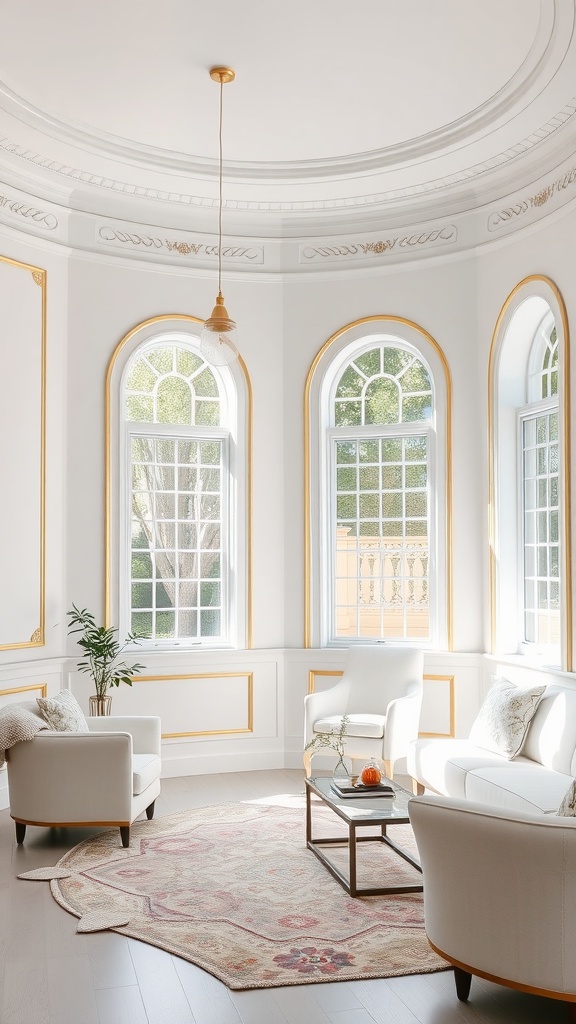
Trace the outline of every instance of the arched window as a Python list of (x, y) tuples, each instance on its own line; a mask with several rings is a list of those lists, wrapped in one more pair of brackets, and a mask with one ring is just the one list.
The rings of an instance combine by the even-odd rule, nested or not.
[(559, 292), (545, 279), (533, 278), (521, 284), (507, 300), (495, 332), (491, 363), (491, 479), (493, 531), (491, 559), (492, 599), (492, 648), (499, 653), (525, 653), (543, 657), (548, 663), (567, 668), (571, 661), (571, 598), (569, 590), (570, 528), (568, 481), (566, 471), (569, 436), (569, 400), (566, 386), (566, 324)]
[(447, 600), (449, 590), (446, 547), (447, 415), (449, 380), (438, 348), (414, 325), (398, 322), (400, 329), (396, 334), (375, 333), (376, 322), (346, 330), (324, 349), (311, 371), (308, 388), (310, 517), (309, 522), (309, 643), (331, 644), (389, 640), (446, 645), (448, 629)]
[(200, 354), (198, 339), (192, 335), (155, 332), (130, 352), (119, 379), (118, 427), (119, 447), (117, 500), (118, 504), (118, 594), (120, 630), (144, 632), (156, 647), (245, 646), (249, 607), (247, 598), (246, 437), (245, 419), (238, 416), (238, 382), (228, 368), (210, 367)]

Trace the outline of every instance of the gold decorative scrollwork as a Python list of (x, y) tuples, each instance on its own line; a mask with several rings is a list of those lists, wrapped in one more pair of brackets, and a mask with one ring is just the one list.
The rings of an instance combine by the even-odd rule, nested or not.
[(33, 271), (32, 273), (32, 277), (34, 281), (38, 286), (42, 286), (44, 278), (43, 272)]
[(32, 634), (30, 638), (30, 643), (43, 643), (43, 631), (41, 627), (38, 627)]

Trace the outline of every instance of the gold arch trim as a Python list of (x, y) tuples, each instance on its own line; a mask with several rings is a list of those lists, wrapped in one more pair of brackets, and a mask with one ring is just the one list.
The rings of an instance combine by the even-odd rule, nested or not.
[(140, 675), (131, 677), (133, 683), (149, 682), (182, 681), (213, 679), (226, 679), (237, 678), (247, 680), (247, 723), (245, 727), (231, 729), (187, 731), (161, 734), (163, 739), (223, 735), (246, 734), (253, 733), (254, 704), (253, 687), (253, 672), (248, 672), (214, 672), (209, 673), (154, 675)]
[[(111, 384), (113, 372), (119, 355), (126, 344), (139, 332), (152, 325), (164, 323), (168, 321), (180, 321), (191, 324), (204, 324), (202, 319), (186, 314), (163, 314), (148, 319), (136, 325), (121, 338), (112, 355), (108, 365), (105, 382), (105, 595), (104, 619), (108, 626), (111, 622), (111, 566), (112, 552), (111, 539), (112, 525), (111, 521), (112, 513), (111, 504), (112, 484), (111, 480), (112, 464), (111, 412), (112, 406)], [(242, 370), (246, 388), (247, 406), (247, 479), (246, 483), (247, 503), (247, 539), (246, 543), (247, 553), (246, 577), (247, 581), (247, 649), (251, 649), (253, 641), (252, 547), (252, 485), (253, 463), (252, 447), (253, 425), (253, 399), (251, 382), (246, 365), (242, 357), (238, 355), (238, 362)]]
[[(423, 677), (424, 681), (444, 681), (449, 683), (449, 733), (420, 732), (419, 736), (423, 738), (442, 737), (449, 737), (451, 738), (455, 736), (455, 675), (448, 675), (426, 674)], [(342, 677), (344, 671), (338, 670), (318, 670), (310, 669), (308, 675), (308, 694), (315, 693), (315, 681), (316, 677)]]
[[(520, 292), (533, 283), (545, 284), (558, 303), (562, 325), (562, 345), (560, 349), (562, 376), (562, 415), (563, 477), (562, 496), (563, 544), (562, 563), (565, 597), (565, 627), (562, 657), (566, 671), (573, 672), (572, 576), (571, 484), (571, 414), (570, 391), (570, 339), (567, 312), (561, 292), (551, 279), (543, 275), (530, 275), (516, 285), (506, 299), (497, 318), (492, 337), (488, 365), (488, 501), (489, 523), (489, 584), (490, 606), (490, 652), (495, 654), (496, 640), (497, 588), (496, 541), (497, 517), (496, 513), (495, 412), (497, 393), (496, 364), (504, 338), (502, 331), (504, 321)], [(546, 294), (539, 296), (547, 301)]]
[(41, 342), (40, 427), (40, 459), (39, 562), (39, 612), (40, 624), (28, 641), (0, 644), (0, 651), (45, 646), (45, 615), (46, 547), (46, 401), (47, 379), (47, 299), (46, 295), (47, 273), (45, 269), (0, 255), (0, 262), (30, 271), (33, 280), (41, 289)]
[(442, 349), (430, 333), (413, 321), (393, 315), (379, 314), (355, 320), (341, 328), (326, 341), (313, 360), (306, 380), (304, 400), (304, 462), (305, 476), (304, 499), (305, 543), (305, 578), (304, 611), (305, 618), (304, 641), (305, 648), (311, 648), (311, 541), (310, 508), (311, 483), (310, 478), (310, 392), (315, 373), (322, 358), (329, 348), (346, 333), (357, 326), (382, 323), (405, 326), (418, 332), (431, 347), (439, 359), (444, 372), (446, 392), (446, 448), (445, 452), (446, 468), (446, 522), (445, 535), (446, 557), (446, 623), (448, 652), (453, 650), (453, 576), (452, 551), (452, 383), (449, 365)]

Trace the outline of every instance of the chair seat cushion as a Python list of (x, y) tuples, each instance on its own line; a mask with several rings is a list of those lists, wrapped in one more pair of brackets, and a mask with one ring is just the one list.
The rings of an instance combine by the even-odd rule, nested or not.
[[(383, 738), (385, 729), (386, 716), (365, 714), (348, 714), (348, 720), (345, 735), (350, 736), (372, 738)], [(317, 720), (314, 724), (314, 733), (337, 734), (341, 728), (342, 716), (333, 716)]]
[(161, 772), (161, 758), (155, 754), (144, 754), (133, 754), (133, 796), (141, 795), (159, 776)]

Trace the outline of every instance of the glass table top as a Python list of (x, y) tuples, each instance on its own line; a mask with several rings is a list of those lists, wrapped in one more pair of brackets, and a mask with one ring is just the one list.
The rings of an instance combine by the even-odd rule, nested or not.
[[(339, 796), (333, 787), (331, 777), (313, 777), (305, 780), (306, 786), (320, 797), (337, 811), (339, 815), (349, 820), (375, 822), (409, 820), (408, 813), (408, 803), (413, 795), (395, 783), (390, 783), (394, 788), (394, 796), (379, 795), (344, 797)], [(383, 782), (390, 781), (383, 778)]]

